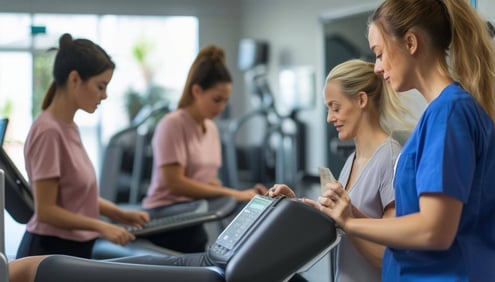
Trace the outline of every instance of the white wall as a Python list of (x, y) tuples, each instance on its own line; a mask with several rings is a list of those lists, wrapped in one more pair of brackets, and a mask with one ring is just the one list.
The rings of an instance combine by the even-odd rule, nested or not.
[(495, 23), (495, 1), (491, 0), (478, 0), (477, 6), (478, 5), (477, 9), (483, 17), (484, 17), (488, 20), (490, 20), (494, 25)]
[(321, 17), (350, 13), (355, 9), (361, 10), (363, 6), (370, 7), (378, 6), (379, 1), (371, 0), (350, 0), (346, 1), (334, 0), (314, 0), (310, 1), (290, 0), (241, 0), (241, 32), (243, 36), (269, 40), (270, 46), (270, 82), (274, 91), (278, 90), (278, 79), (277, 74), (281, 65), (311, 65), (315, 67), (316, 75), (317, 106), (314, 110), (301, 112), (299, 116), (306, 124), (308, 132), (306, 149), (307, 151), (306, 164), (308, 172), (316, 174), (318, 166), (326, 163), (325, 156), (325, 116), (321, 93), (325, 75), (324, 70), (324, 33)]

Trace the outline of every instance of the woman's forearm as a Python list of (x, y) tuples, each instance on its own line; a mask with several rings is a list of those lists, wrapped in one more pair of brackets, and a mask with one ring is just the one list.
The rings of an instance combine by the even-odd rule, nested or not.
[(80, 229), (85, 230), (100, 231), (102, 222), (98, 219), (76, 214), (58, 206), (55, 205), (51, 206), (47, 206), (43, 207), (43, 212), (38, 212), (38, 221), (55, 226), (59, 228), (70, 230), (71, 229)]

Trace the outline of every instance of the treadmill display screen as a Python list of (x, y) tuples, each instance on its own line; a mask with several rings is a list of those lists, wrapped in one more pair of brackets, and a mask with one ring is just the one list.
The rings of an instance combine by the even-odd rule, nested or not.
[(249, 229), (256, 220), (270, 205), (274, 199), (270, 198), (259, 196), (255, 196), (220, 235), (216, 241), (216, 244), (220, 245), (227, 249), (232, 249), (239, 240), (242, 235)]

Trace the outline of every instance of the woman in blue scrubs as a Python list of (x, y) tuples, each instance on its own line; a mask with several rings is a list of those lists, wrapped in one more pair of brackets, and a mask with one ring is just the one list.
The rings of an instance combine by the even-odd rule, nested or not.
[(339, 184), (329, 184), (330, 190), (320, 197), (321, 210), (331, 216), (345, 232), (387, 246), (383, 261), (382, 272), (382, 281), (490, 281), (495, 279), (495, 49), (484, 21), (466, 0), (385, 0), (370, 18), (368, 41), (376, 57), (375, 72), (380, 74), (399, 92), (416, 88), (424, 97), (428, 105), (397, 161), (394, 185), (396, 197), (396, 218), (378, 219), (359, 219), (353, 217), (349, 198)]

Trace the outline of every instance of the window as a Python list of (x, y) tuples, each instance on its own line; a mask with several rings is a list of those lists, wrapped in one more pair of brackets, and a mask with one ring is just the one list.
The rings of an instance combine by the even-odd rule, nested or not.
[[(100, 171), (100, 159), (106, 142), (113, 134), (127, 126), (132, 116), (130, 112), (129, 97), (138, 98), (139, 106), (149, 103), (168, 102), (174, 105), (181, 94), (188, 70), (198, 50), (198, 23), (196, 17), (164, 17), (101, 15), (21, 14), (0, 13), (0, 116), (9, 116), (10, 123), (4, 147), (19, 169), (24, 173), (23, 144), (32, 122), (40, 110), (41, 101), (52, 79), (51, 71), (55, 52), (48, 52), (48, 48), (57, 47), (59, 38), (64, 33), (70, 33), (75, 38), (88, 38), (103, 47), (113, 59), (117, 66), (107, 92), (108, 97), (93, 115), (80, 111), (76, 115), (76, 122), (79, 126), (83, 142), (97, 172)], [(7, 215), (6, 222), (7, 257), (14, 257), (25, 226), (19, 226)], [(149, 98), (150, 89), (154, 90), (153, 99)]]

